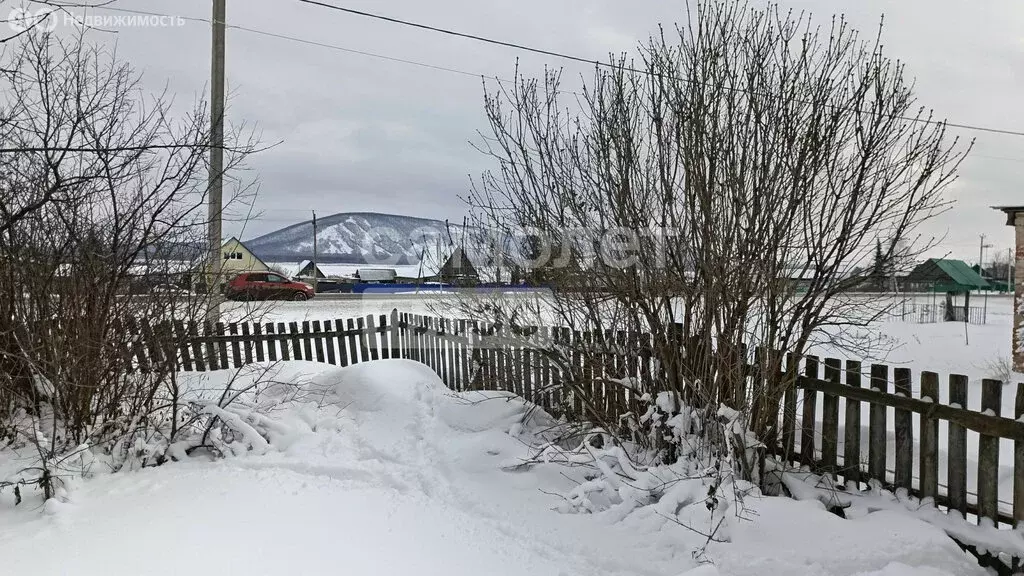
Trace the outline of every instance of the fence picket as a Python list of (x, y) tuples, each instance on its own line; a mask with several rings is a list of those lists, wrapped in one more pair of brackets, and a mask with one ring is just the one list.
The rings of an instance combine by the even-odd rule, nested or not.
[(221, 369), (217, 353), (215, 342), (213, 338), (214, 334), (214, 330), (213, 325), (209, 322), (204, 322), (203, 327), (203, 333), (206, 346), (205, 347), (206, 359), (210, 370), (217, 370)]
[(219, 355), (219, 362), (222, 369), (227, 369), (229, 365), (228, 347), (225, 338), (226, 333), (225, 324), (222, 322), (216, 322), (215, 329), (218, 343)]
[[(253, 363), (253, 346), (254, 338), (251, 337), (250, 330), (250, 324), (248, 322), (241, 324), (241, 331), (243, 338), (243, 349), (244, 361), (247, 365)], [(257, 346), (261, 346), (262, 339), (258, 340), (255, 340)]]
[(327, 359), (327, 363), (331, 365), (337, 365), (337, 359), (335, 333), (335, 328), (331, 320), (324, 320), (323, 326), (324, 330), (323, 344), (325, 348)]
[(175, 338), (179, 346), (182, 363), (182, 367), (184, 371), (193, 371), (192, 357), (190, 347), (190, 337), (183, 321), (177, 319), (173, 324), (175, 334)]
[(442, 352), (444, 359), (443, 373), (446, 384), (454, 390), (459, 390), (455, 372), (453, 368), (454, 360), (454, 343), (451, 338), (451, 328), (449, 319), (444, 318), (439, 320), (441, 339)]
[(540, 351), (540, 357), (539, 366), (540, 370), (538, 403), (547, 410), (552, 411), (557, 404), (556, 397), (557, 392), (553, 386), (552, 379), (551, 359), (548, 351), (552, 350), (551, 341), (552, 336), (550, 328), (546, 327), (540, 327), (540, 337), (542, 344)]
[(281, 351), (281, 359), (284, 361), (289, 361), (291, 357), (289, 344), (290, 338), (284, 337), (289, 334), (285, 324), (286, 323), (280, 322), (277, 325), (278, 342), (280, 343)]
[[(939, 428), (939, 421), (926, 415), (919, 415), (921, 436), (919, 454), (919, 490), (922, 498), (935, 498), (938, 494), (938, 456), (939, 446), (938, 442)], [(937, 373), (925, 371), (921, 375), (921, 382), (920, 397), (929, 399), (936, 404), (939, 402), (939, 378)]]
[(364, 334), (366, 327), (367, 320), (364, 318), (357, 318), (353, 321), (350, 317), (346, 322), (348, 329), (348, 344), (352, 349), (352, 365), (361, 362), (366, 362), (368, 359), (367, 340)]
[[(962, 515), (966, 515), (967, 509), (967, 455), (966, 430), (963, 426), (950, 422), (948, 426), (947, 490), (947, 494), (950, 510), (959, 510)], [(951, 405), (956, 405), (963, 408), (967, 408), (967, 395), (968, 377), (961, 375), (949, 375), (949, 401)]]
[(391, 347), (390, 354), (390, 358), (404, 358), (403, 351), (401, 344), (400, 337), (399, 314), (397, 308), (390, 313), (390, 322), (389, 326), (390, 342)]
[(206, 371), (207, 367), (207, 363), (203, 354), (203, 347), (201, 341), (201, 337), (198, 322), (194, 321), (188, 321), (188, 336), (191, 343), (192, 354), (196, 371)]
[(161, 346), (160, 341), (152, 327), (148, 319), (143, 318), (140, 322), (140, 326), (141, 336), (144, 341), (150, 360), (150, 365), (158, 367), (163, 364), (164, 355)]
[(344, 320), (340, 318), (334, 320), (334, 329), (338, 358), (338, 365), (343, 366), (347, 366), (349, 363), (349, 356), (346, 347), (345, 333), (346, 329)]
[(227, 325), (228, 331), (231, 337), (231, 356), (234, 368), (238, 368), (242, 366), (242, 361), (241, 346), (239, 341), (237, 338), (239, 334), (238, 324), (234, 322)]
[(313, 321), (312, 323), (313, 343), (317, 362), (324, 363), (326, 359), (323, 340), (324, 336), (322, 326), (320, 321)]
[(158, 323), (154, 329), (156, 335), (163, 348), (163, 360), (164, 364), (161, 368), (162, 371), (171, 372), (177, 372), (179, 369), (179, 365), (183, 363), (183, 359), (179, 357), (180, 346), (180, 342), (175, 335), (174, 326), (172, 320), (166, 320)]
[[(854, 487), (862, 480), (861, 466), (861, 435), (862, 431), (861, 416), (861, 401), (845, 398), (844, 448), (843, 474), (848, 484), (852, 483)], [(846, 385), (855, 388), (861, 388), (861, 362), (851, 360), (846, 362)]]
[(366, 317), (366, 323), (364, 335), (367, 342), (371, 360), (376, 360), (380, 359), (380, 347), (378, 339), (378, 334), (376, 324), (376, 320), (373, 314), (368, 314)]
[[(977, 501), (979, 524), (982, 517), (987, 518), (998, 524), (999, 445), (999, 438), (982, 434), (979, 440), (977, 495)], [(1001, 381), (992, 379), (983, 379), (982, 384), (981, 410), (996, 416), (1001, 415), (1002, 393), (1003, 385)]]
[(262, 324), (258, 322), (254, 322), (252, 325), (252, 330), (256, 340), (255, 347), (255, 358), (257, 362), (263, 362), (265, 359), (264, 346), (270, 342), (269, 338), (264, 337), (262, 329)]
[[(827, 472), (831, 473), (834, 477), (837, 471), (839, 426), (839, 397), (832, 394), (823, 394), (822, 449), (822, 464)], [(834, 358), (827, 358), (825, 362), (824, 379), (838, 384), (841, 382), (841, 361)]]
[(291, 342), (292, 354), (294, 360), (309, 360), (309, 355), (304, 355), (303, 344), (303, 339), (298, 322), (290, 322), (288, 325), (289, 334)]
[(313, 353), (313, 340), (314, 338), (309, 321), (303, 321), (301, 324), (301, 336), (303, 359), (309, 361), (314, 360)]
[(472, 375), (470, 369), (470, 355), (472, 354), (471, 343), (471, 334), (468, 322), (464, 319), (458, 320), (458, 330), (462, 337), (465, 339), (461, 346), (460, 364), (462, 390), (473, 390)]
[[(801, 436), (800, 445), (801, 463), (807, 465), (813, 465), (815, 461), (816, 446), (815, 446), (816, 412), (818, 391), (803, 389), (802, 394), (803, 410), (801, 424)], [(818, 379), (819, 365), (818, 357), (808, 355), (805, 360), (805, 367), (804, 372), (806, 377), (812, 379)]]
[(265, 324), (265, 329), (264, 331), (267, 336), (267, 359), (272, 362), (277, 362), (277, 350), (278, 340), (276, 336), (273, 323), (269, 322)]
[[(795, 457), (796, 422), (797, 406), (797, 392), (795, 380), (787, 384), (784, 394), (783, 405), (783, 442), (784, 458), (788, 460)], [(797, 356), (791, 353), (786, 353), (786, 373), (795, 379), (799, 371), (799, 360)]]
[[(869, 409), (869, 451), (868, 462), (869, 476), (886, 484), (887, 433), (887, 407), (872, 403)], [(888, 366), (874, 363), (871, 368), (870, 388), (883, 393), (888, 393)]]
[[(908, 490), (912, 490), (913, 474), (913, 428), (911, 411), (896, 409), (894, 417), (895, 435), (895, 462), (894, 485)], [(894, 372), (894, 386), (896, 394), (909, 398), (912, 398), (911, 384), (912, 380), (911, 371), (906, 368), (896, 368)]]

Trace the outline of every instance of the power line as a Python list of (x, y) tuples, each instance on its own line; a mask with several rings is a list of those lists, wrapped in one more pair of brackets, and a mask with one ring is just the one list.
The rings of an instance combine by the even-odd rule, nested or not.
[[(522, 44), (500, 40), (438, 27), (382, 15), (348, 8), (314, 0), (299, 0), (299, 2), (355, 15), (388, 22), (486, 43), (593, 65), (611, 68), (619, 68), (613, 64), (556, 51), (538, 48)], [(949, 127), (984, 132), (1024, 137), (1024, 131), (1018, 131), (942, 121), (903, 116), (894, 116), (898, 119), (925, 124), (942, 124)], [(653, 74), (649, 71), (624, 66), (620, 69), (635, 73), (644, 74)], [(747, 90), (736, 88), (741, 92), (750, 92)], [(685, 82), (695, 82), (690, 80), (680, 79)]]
[[(285, 40), (312, 46), (389, 61), (467, 76), (479, 79), (485, 77), (485, 75), (458, 69), (375, 53), (307, 39), (299, 37), (227, 23), (226, 28), (278, 39)], [(195, 17), (181, 16), (109, 6), (98, 6), (97, 9), (140, 15), (181, 18), (183, 20), (201, 23), (211, 23), (210, 19)], [(508, 82), (508, 80), (495, 77), (488, 77), (499, 82)]]

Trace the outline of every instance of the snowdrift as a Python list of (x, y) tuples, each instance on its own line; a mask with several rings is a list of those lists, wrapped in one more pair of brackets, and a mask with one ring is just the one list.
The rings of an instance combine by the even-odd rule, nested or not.
[[(750, 574), (920, 576), (984, 574), (938, 528), (887, 511), (847, 521), (829, 514), (820, 503), (766, 497), (747, 500), (751, 519), (734, 521), (730, 543), (709, 545), (703, 567), (690, 553), (707, 543), (687, 528), (651, 511), (620, 518), (599, 514), (563, 514), (555, 511), (574, 488), (594, 478), (594, 468), (553, 462), (509, 471), (507, 464), (534, 456), (556, 421), (509, 393), (453, 393), (425, 365), (403, 360), (384, 360), (338, 369), (302, 362), (279, 363), (268, 372), (196, 374), (189, 387), (215, 391), (233, 377), (235, 382), (260, 375), (272, 382), (255, 390), (235, 412), (241, 448), (216, 461), (194, 457), (160, 467), (95, 477), (73, 486), (65, 502), (42, 507), (40, 501), (15, 507), (9, 494), (0, 495), (0, 547), (6, 573), (100, 575), (173, 574), (435, 575), (452, 576), (556, 575), (737, 576)], [(0, 466), (9, 471), (25, 455), (5, 453)]]

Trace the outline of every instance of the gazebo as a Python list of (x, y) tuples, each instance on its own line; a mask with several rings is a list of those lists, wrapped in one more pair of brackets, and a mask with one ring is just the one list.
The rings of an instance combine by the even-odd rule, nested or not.
[(915, 267), (907, 277), (908, 284), (916, 290), (945, 293), (946, 299), (944, 321), (958, 321), (955, 311), (954, 296), (961, 294), (965, 295), (963, 307), (963, 320), (967, 321), (969, 317), (970, 292), (974, 290), (982, 290), (991, 288), (988, 282), (962, 260), (932, 258)]

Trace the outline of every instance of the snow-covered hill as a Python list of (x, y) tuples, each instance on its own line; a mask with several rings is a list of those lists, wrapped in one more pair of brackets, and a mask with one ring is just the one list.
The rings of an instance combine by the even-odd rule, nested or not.
[[(318, 261), (325, 262), (379, 265), (417, 264), (425, 256), (448, 253), (448, 246), (459, 244), (463, 233), (462, 226), (435, 220), (398, 215), (360, 212), (336, 214), (318, 219), (317, 243)], [(296, 261), (311, 258), (313, 251), (313, 221), (307, 221), (246, 241), (246, 246), (265, 262)]]

